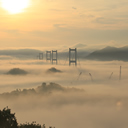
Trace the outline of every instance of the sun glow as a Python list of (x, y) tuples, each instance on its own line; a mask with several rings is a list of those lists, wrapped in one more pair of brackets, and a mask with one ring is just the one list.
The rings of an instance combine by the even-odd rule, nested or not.
[(14, 14), (19, 13), (24, 11), (24, 9), (28, 7), (30, 3), (30, 0), (2, 0), (2, 7), (12, 14)]

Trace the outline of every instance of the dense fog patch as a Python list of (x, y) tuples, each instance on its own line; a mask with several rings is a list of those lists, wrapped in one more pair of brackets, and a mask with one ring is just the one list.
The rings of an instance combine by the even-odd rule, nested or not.
[[(128, 63), (119, 61), (104, 62), (90, 61), (81, 62), (81, 67), (79, 64), (76, 68), (75, 66), (59, 65), (54, 66), (57, 69), (63, 71), (63, 73), (53, 73), (47, 74), (46, 70), (51, 68), (53, 65), (47, 64), (38, 64), (43, 61), (12, 61), (10, 63), (2, 60), (0, 67), (1, 68), (0, 73), (1, 82), (0, 85), (0, 102), (1, 100), (0, 109), (8, 106), (15, 112), (19, 123), (29, 122), (36, 121), (47, 126), (54, 126), (60, 128), (80, 128), (84, 127), (91, 128), (122, 128), (120, 127), (127, 128), (128, 124), (127, 122), (128, 114), (128, 92), (127, 94), (128, 86), (127, 87), (128, 79)], [(16, 76), (12, 75), (3, 75), (3, 73), (7, 71), (16, 67), (16, 66), (30, 73), (27, 75), (20, 75)], [(121, 80), (119, 80), (120, 66), (122, 66), (122, 76)], [(93, 82), (89, 74), (89, 73), (93, 76)], [(113, 71), (113, 74), (109, 80), (109, 77)]]
[[(60, 127), (64, 128), (65, 127), (69, 128), (74, 127), (74, 128), (86, 126), (86, 127), (95, 128), (102, 128), (115, 127), (120, 128), (121, 126), (126, 127), (128, 126), (127, 120), (128, 110), (127, 112), (128, 102), (128, 94), (122, 91), (127, 88), (122, 88), (118, 85), (116, 91), (114, 88), (108, 87), (104, 87), (104, 85), (97, 86), (97, 85), (90, 87), (80, 87), (80, 88), (76, 87), (66, 87), (53, 83), (49, 84), (43, 83), (43, 84), (33, 89), (27, 89), (19, 90), (12, 92), (8, 93), (8, 97), (5, 97), (6, 94), (1, 94), (1, 107), (7, 105), (12, 108), (13, 111), (15, 111), (19, 122), (25, 122), (26, 120), (30, 122), (35, 120), (42, 124), (44, 123), (48, 126), (52, 125), (53, 126)], [(99, 86), (102, 91), (102, 92), (97, 91)], [(94, 89), (95, 91), (93, 94), (90, 90), (90, 89)], [(118, 94), (119, 90), (121, 90), (121, 94)], [(17, 97), (17, 93), (19, 93), (18, 95)]]

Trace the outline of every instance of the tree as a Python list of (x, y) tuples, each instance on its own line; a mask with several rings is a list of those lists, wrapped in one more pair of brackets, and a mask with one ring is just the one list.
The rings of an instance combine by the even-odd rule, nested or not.
[[(2, 110), (0, 110), (0, 128), (41, 128), (41, 125), (40, 124), (36, 124), (36, 122), (32, 122), (31, 124), (27, 123), (18, 125), (15, 115), (15, 113), (13, 114), (11, 113), (11, 109), (7, 109), (9, 108), (7, 107)], [(43, 125), (44, 127), (42, 128), (45, 128), (45, 125)]]
[(6, 108), (5, 108), (2, 110), (0, 110), (0, 128), (18, 128), (18, 124), (15, 116), (15, 114), (16, 113), (12, 114), (10, 108), (9, 110), (7, 106)]
[(27, 123), (25, 124), (21, 124), (17, 127), (22, 128), (41, 128), (41, 125), (37, 124), (35, 123), (37, 122), (32, 122), (31, 124)]

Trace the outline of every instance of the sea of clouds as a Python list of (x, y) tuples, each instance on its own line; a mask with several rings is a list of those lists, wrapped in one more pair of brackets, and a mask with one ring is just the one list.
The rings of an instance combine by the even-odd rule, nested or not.
[[(81, 127), (90, 128), (127, 128), (128, 126), (127, 117), (128, 119), (128, 85), (127, 87), (128, 79), (128, 63), (119, 61), (104, 62), (96, 61), (80, 61), (77, 67), (73, 66), (73, 65), (69, 67), (68, 64), (63, 61), (59, 62), (59, 65), (52, 65), (48, 62), (40, 60), (27, 60), (5, 59), (0, 61), (0, 80), (1, 78), (0, 87), (0, 110), (7, 106), (15, 113), (18, 123), (22, 123), (35, 121), (41, 124), (46, 124), (46, 126), (54, 126), (57, 128), (83, 128)], [(24, 70), (29, 73), (25, 75), (8, 75), (6, 74), (9, 70), (15, 68), (19, 68)], [(62, 71), (57, 73), (53, 72), (48, 72), (46, 71), (52, 67), (56, 67), (55, 68)], [(120, 66), (122, 66), (122, 71), (121, 80), (119, 80)], [(46, 84), (46, 88), (41, 84), (45, 82)], [(113, 75), (110, 77), (113, 71)]]

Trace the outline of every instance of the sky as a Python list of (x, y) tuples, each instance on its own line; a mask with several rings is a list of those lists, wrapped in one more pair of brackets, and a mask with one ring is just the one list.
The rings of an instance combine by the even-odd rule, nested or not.
[[(103, 45), (108, 46), (122, 46), (127, 45), (127, 41), (128, 37), (127, 35), (128, 31), (128, 1), (126, 0), (95, 0), (70, 0), (66, 1), (60, 0), (28, 0), (27, 5), (22, 8), (19, 13), (8, 11), (8, 9), (3, 6), (3, 0), (0, 0), (0, 48), (8, 48), (13, 47), (17, 48), (22, 47), (35, 47), (33, 48), (42, 47), (60, 47), (71, 46), (75, 44), (84, 44), (88, 46), (93, 46), (98, 45), (99, 47)], [(7, 0), (4, 4), (11, 8), (20, 7), (18, 3), (14, 0), (10, 4), (9, 0)], [(21, 0), (17, 0), (20, 1), (18, 2), (22, 4)]]
[[(9, 106), (16, 115), (19, 123), (22, 123), (36, 121), (41, 124), (46, 123), (47, 127), (51, 125), (60, 128), (79, 128), (83, 127), (94, 128), (127, 128), (128, 124), (127, 121), (128, 117), (127, 102), (128, 96), (127, 92), (128, 88), (127, 86), (128, 62), (116, 61), (105, 62), (95, 61), (79, 61), (78, 67), (70, 66), (69, 68), (68, 63), (64, 64), (65, 60), (61, 60), (58, 65), (51, 65), (45, 61), (35, 60), (20, 60), (15, 57), (19, 55), (13, 56), (8, 56), (5, 54), (0, 57), (0, 76), (1, 80), (0, 89), (0, 98), (1, 102), (0, 107), (1, 109), (7, 106)], [(60, 0), (0, 0), (0, 49), (10, 49), (3, 52), (9, 53), (11, 49), (15, 49), (26, 48), (52, 50), (69, 49), (69, 47), (73, 47), (94, 49), (109, 46), (119, 47), (127, 45), (128, 35), (127, 37), (128, 29), (128, 1), (126, 0), (75, 0), (66, 0), (68, 1)], [(70, 93), (60, 92), (57, 90), (52, 92), (50, 91), (48, 95), (42, 95), (39, 99), (38, 95), (30, 95), (20, 96), (13, 100), (9, 99), (7, 100), (3, 93), (7, 92), (11, 95), (11, 91), (18, 89), (28, 89), (33, 88), (35, 89), (42, 84), (42, 82), (48, 83), (53, 82), (68, 88), (84, 89), (85, 91), (81, 93), (76, 91)], [(15, 76), (6, 74), (9, 70), (15, 68), (19, 68), (28, 72), (28, 74), (24, 76), (20, 75)], [(48, 74), (45, 72), (53, 66), (62, 71), (62, 74)], [(122, 67), (122, 76), (119, 82), (120, 64)], [(11, 51), (11, 55), (17, 52)], [(23, 55), (29, 55), (25, 51)], [(37, 58), (36, 53), (33, 57)], [(23, 53), (23, 51), (19, 51), (19, 53)], [(91, 78), (89, 74), (93, 77)], [(82, 75), (80, 76), (81, 71)]]

